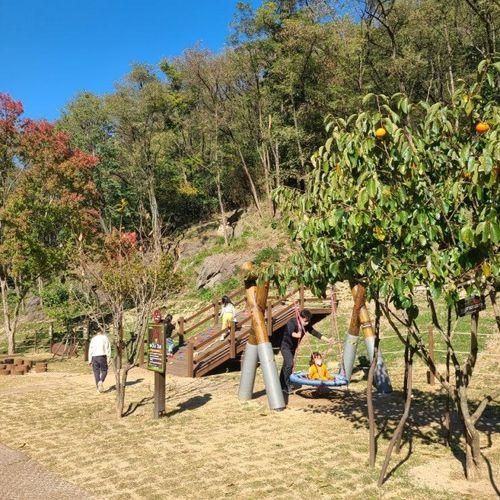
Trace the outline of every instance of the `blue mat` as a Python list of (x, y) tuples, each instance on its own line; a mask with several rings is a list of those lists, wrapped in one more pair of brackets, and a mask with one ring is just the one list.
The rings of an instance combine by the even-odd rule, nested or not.
[(322, 386), (331, 387), (348, 385), (348, 380), (344, 376), (340, 375), (333, 375), (334, 378), (331, 380), (325, 380), (311, 379), (307, 378), (307, 372), (302, 371), (294, 373), (290, 376), (290, 381), (295, 384), (301, 385), (318, 386)]

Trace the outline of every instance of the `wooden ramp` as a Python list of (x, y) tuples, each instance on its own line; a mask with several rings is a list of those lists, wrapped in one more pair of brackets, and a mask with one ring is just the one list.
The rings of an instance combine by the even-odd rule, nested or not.
[[(193, 377), (200, 377), (207, 374), (228, 360), (238, 358), (244, 350), (251, 330), (251, 319), (245, 308), (244, 289), (239, 289), (230, 295), (238, 312), (236, 316), (238, 324), (228, 333), (221, 329), (219, 318), (219, 303), (214, 303), (203, 308), (188, 318), (180, 318), (177, 334), (180, 338), (181, 346), (173, 356), (168, 358), (167, 365), (167, 373), (178, 376)], [(313, 297), (303, 288), (299, 288), (282, 298), (274, 297), (269, 298), (266, 313), (266, 321), (269, 335), (271, 339), (295, 314), (294, 309), (295, 303), (310, 310), (313, 316), (312, 323), (316, 323), (331, 313), (331, 298), (325, 299)], [(183, 338), (187, 335), (191, 335), (185, 342)], [(225, 333), (225, 339), (221, 338)]]

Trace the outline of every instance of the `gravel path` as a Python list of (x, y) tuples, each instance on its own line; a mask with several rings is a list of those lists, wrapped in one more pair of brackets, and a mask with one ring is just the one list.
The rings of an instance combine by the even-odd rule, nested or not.
[(0, 444), (0, 497), (11, 500), (32, 499), (88, 499), (93, 498), (77, 487), (70, 483), (65, 481), (55, 474), (44, 469), (26, 455), (18, 451), (12, 449)]

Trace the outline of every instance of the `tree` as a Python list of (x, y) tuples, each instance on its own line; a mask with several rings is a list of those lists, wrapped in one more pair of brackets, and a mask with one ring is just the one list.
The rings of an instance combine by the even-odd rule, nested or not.
[[(331, 136), (312, 158), (313, 169), (304, 193), (283, 189), (278, 192), (278, 200), (286, 214), (292, 238), (299, 249), (288, 260), (285, 269), (271, 268), (270, 274), (277, 273), (281, 282), (295, 279), (319, 293), (324, 292), (329, 283), (344, 279), (366, 287), (368, 295), (376, 301), (378, 314), (384, 314), (409, 350), (406, 368), (411, 369), (411, 352), (415, 353), (423, 359), (457, 407), (465, 429), (467, 477), (474, 478), (478, 474), (480, 463), (479, 434), (475, 426), (487, 404), (500, 394), (487, 395), (473, 410), (467, 394), (477, 357), (477, 320), (472, 322), (470, 353), (461, 361), (451, 339), (454, 323), (452, 308), (459, 298), (461, 289), (470, 294), (487, 295), (494, 288), (500, 273), (500, 225), (498, 216), (500, 143), (498, 130), (500, 119), (498, 83), (500, 64), (483, 61), (478, 67), (476, 83), (469, 87), (463, 85), (456, 91), (450, 105), (438, 102), (431, 106), (424, 101), (413, 105), (402, 93), (390, 97), (368, 94), (364, 100), (365, 110), (346, 119), (334, 119), (327, 124)], [(455, 385), (438, 371), (430, 357), (417, 321), (419, 311), (415, 296), (416, 285), (426, 285), (428, 304), (436, 330), (442, 333), (455, 373)], [(438, 317), (436, 302), (441, 296), (449, 308), (445, 326)], [(476, 123), (488, 122), (488, 127), (477, 127), (482, 133), (476, 132)]]
[(159, 75), (148, 65), (135, 65), (123, 83), (119, 84), (115, 93), (106, 98), (105, 104), (112, 123), (112, 132), (117, 143), (118, 157), (123, 174), (129, 177), (137, 187), (139, 200), (139, 215), (141, 224), (144, 224), (143, 232), (152, 234), (155, 247), (160, 248), (164, 229), (157, 196), (159, 180), (169, 183), (170, 179), (162, 179), (162, 168), (169, 159), (172, 146), (172, 138), (170, 132), (175, 126), (175, 116), (182, 104), (178, 99), (175, 92), (171, 92), (168, 83), (160, 79)]
[[(113, 357), (116, 385), (116, 408), (118, 417), (124, 416), (126, 382), (129, 371), (138, 364), (139, 347), (143, 344), (154, 304), (159, 301), (166, 301), (170, 292), (178, 286), (178, 278), (173, 271), (174, 260), (171, 254), (156, 248), (153, 241), (141, 241), (136, 232), (126, 232), (115, 229), (90, 246), (82, 245), (75, 257), (73, 270), (82, 287), (81, 297), (85, 298), (83, 305), (92, 319), (98, 324), (100, 329), (104, 331), (106, 327), (106, 316), (110, 313), (112, 317), (114, 353)], [(133, 333), (127, 338), (124, 329), (124, 310), (131, 307), (133, 318)]]
[(79, 235), (85, 239), (91, 237), (96, 228), (97, 214), (94, 208), (95, 187), (92, 178), (92, 172), (98, 161), (96, 157), (71, 148), (66, 134), (56, 131), (52, 125), (44, 121), (20, 120), (21, 105), (13, 106), (13, 102), (3, 98), (4, 108), (14, 110), (1, 122), (9, 140), (2, 146), (3, 164), (5, 168), (4, 201), (0, 214), (1, 233), (0, 246), (0, 283), (4, 316), (4, 325), (9, 354), (15, 353), (15, 335), (22, 300), (37, 281), (51, 276), (64, 270)]
[(419, 2), (412, 0), (368, 0), (363, 3), (362, 21), (360, 25), (365, 39), (364, 50), (364, 59), (366, 91), (373, 91), (390, 95), (395, 92), (403, 92), (412, 100), (443, 101), (450, 102), (455, 89), (456, 77), (473, 79), (475, 68), (480, 60), (493, 55), (492, 42), (487, 30), (483, 32), (483, 26), (490, 26), (489, 31), (494, 37), (493, 20), (498, 9), (492, 2), (457, 0), (447, 4), (434, 0)]
[(99, 163), (93, 171), (93, 177), (97, 192), (97, 197), (101, 227), (104, 232), (110, 232), (112, 227), (136, 227), (138, 223), (138, 190), (135, 184), (127, 173), (127, 168), (120, 164), (119, 140), (114, 136), (112, 118), (105, 105), (104, 99), (88, 92), (83, 92), (66, 105), (61, 117), (56, 124), (56, 128), (67, 133), (72, 147), (77, 148), (87, 153), (99, 157)]

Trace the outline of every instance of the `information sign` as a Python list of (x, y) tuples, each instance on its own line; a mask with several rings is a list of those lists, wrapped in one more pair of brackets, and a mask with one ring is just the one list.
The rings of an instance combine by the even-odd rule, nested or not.
[(457, 312), (458, 316), (462, 316), (474, 314), (485, 309), (486, 308), (484, 296), (474, 296), (461, 299), (457, 302)]
[(154, 371), (160, 373), (164, 373), (165, 369), (166, 359), (165, 338), (162, 325), (154, 325), (149, 329), (148, 340), (148, 347), (147, 366), (148, 370)]

